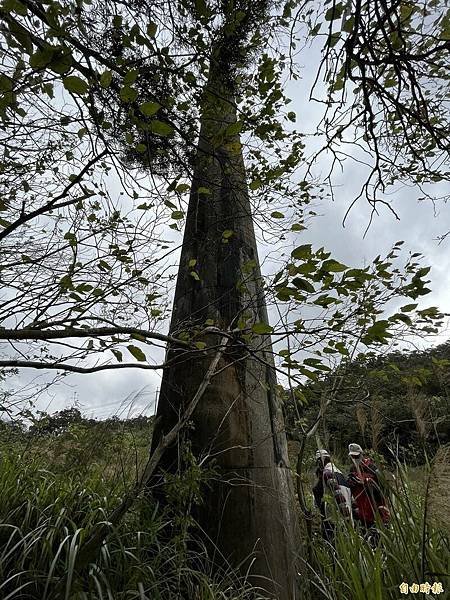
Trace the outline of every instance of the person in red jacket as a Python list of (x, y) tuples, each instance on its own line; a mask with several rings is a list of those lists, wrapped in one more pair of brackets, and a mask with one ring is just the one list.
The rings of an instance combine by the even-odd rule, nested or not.
[(349, 456), (352, 462), (352, 466), (347, 479), (351, 490), (354, 503), (354, 518), (367, 529), (371, 528), (375, 525), (377, 513), (379, 515), (383, 523), (387, 524), (390, 518), (390, 514), (386, 504), (386, 500), (380, 482), (380, 478), (378, 468), (372, 459), (368, 457), (364, 457), (363, 451), (360, 445), (352, 443), (349, 446)]

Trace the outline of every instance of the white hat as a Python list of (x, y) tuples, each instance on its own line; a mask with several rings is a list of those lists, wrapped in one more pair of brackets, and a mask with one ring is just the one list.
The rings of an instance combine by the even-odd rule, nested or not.
[(318, 451), (317, 449), (315, 456), (316, 460), (320, 460), (319, 459), (323, 460), (326, 458), (330, 458), (330, 456), (329, 452), (325, 449), (319, 449)]
[(363, 454), (363, 450), (361, 446), (358, 444), (354, 443), (350, 443), (348, 447), (349, 452), (349, 456), (358, 456), (362, 454)]

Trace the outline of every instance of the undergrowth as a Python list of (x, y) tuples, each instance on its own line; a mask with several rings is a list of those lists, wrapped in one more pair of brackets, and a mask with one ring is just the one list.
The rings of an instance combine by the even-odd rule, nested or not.
[(244, 600), (262, 597), (228, 568), (213, 569), (201, 544), (190, 536), (189, 530), (180, 526), (178, 534), (173, 531), (174, 515), (160, 511), (146, 498), (138, 500), (117, 528), (111, 531), (98, 556), (97, 560), (81, 573), (74, 571), (75, 560), (81, 544), (93, 530), (97, 523), (107, 521), (114, 507), (120, 503), (121, 497), (118, 486), (111, 486), (111, 478), (104, 478), (100, 469), (91, 469), (86, 477), (86, 470), (55, 473), (45, 468), (40, 457), (29, 459), (3, 451), (0, 463), (0, 599), (67, 600), (134, 600), (169, 600), (173, 599), (200, 600)]
[[(432, 464), (423, 468), (422, 482), (412, 481), (407, 467), (398, 464), (390, 485), (388, 502), (392, 518), (388, 526), (378, 522), (379, 542), (373, 549), (365, 538), (366, 532), (357, 527), (351, 528), (338, 520), (333, 544), (324, 541), (318, 531), (314, 531), (307, 556), (302, 559), (301, 570), (307, 583), (303, 592), (303, 597), (324, 600), (398, 600), (403, 597), (414, 598), (449, 598), (450, 566), (448, 509), (450, 478), (444, 485), (443, 478), (448, 478), (449, 449), (442, 449)], [(420, 593), (420, 584), (427, 583), (437, 592)], [(400, 586), (403, 582), (411, 587), (407, 597), (401, 593)], [(447, 510), (441, 510), (445, 503), (445, 493)]]
[[(140, 472), (147, 451), (148, 429), (137, 436), (117, 434), (95, 439), (80, 427), (64, 437), (38, 437), (20, 442), (0, 440), (0, 599), (65, 600), (261, 600), (263, 595), (232, 571), (224, 560), (220, 569), (208, 559), (206, 550), (197, 539), (192, 521), (176, 506), (161, 512), (148, 496), (139, 499), (105, 541), (95, 561), (80, 573), (74, 567), (81, 544), (99, 523), (105, 522)], [(413, 584), (442, 582), (444, 593), (409, 596), (420, 598), (448, 598), (450, 566), (448, 508), (450, 482), (449, 451), (443, 449), (429, 466), (423, 468), (422, 478), (410, 477), (407, 468), (398, 466), (390, 486), (391, 524), (387, 527), (380, 526), (380, 543), (374, 550), (363, 538), (363, 532), (338, 524), (333, 546), (323, 540), (318, 527), (313, 527), (309, 541), (305, 530), (300, 546), (299, 595), (303, 600), (397, 600), (402, 597), (399, 587), (402, 582)], [(174, 490), (179, 504), (184, 504), (194, 486), (198, 493), (195, 470), (183, 481), (176, 481)]]

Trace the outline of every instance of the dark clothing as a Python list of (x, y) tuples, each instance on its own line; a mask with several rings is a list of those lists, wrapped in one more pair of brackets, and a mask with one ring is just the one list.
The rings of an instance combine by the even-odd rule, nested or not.
[(352, 519), (351, 506), (351, 492), (346, 477), (336, 468), (330, 462), (322, 469), (316, 469), (317, 482), (313, 488), (313, 493), (315, 504), (319, 509), (322, 519), (322, 532), (325, 538), (331, 542), (333, 537), (334, 525), (330, 519), (330, 517), (327, 513), (327, 507), (324, 497), (326, 489), (332, 494), (340, 513), (344, 519)]

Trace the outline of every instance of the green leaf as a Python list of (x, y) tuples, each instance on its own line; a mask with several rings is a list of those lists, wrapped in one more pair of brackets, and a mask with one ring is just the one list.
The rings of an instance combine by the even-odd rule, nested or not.
[(311, 254), (311, 244), (306, 244), (298, 247), (294, 249), (291, 253), (292, 258), (297, 259), (304, 259), (308, 258)]
[(192, 276), (194, 280), (199, 281), (200, 281), (200, 277), (199, 277), (198, 273), (192, 270), (193, 271), (190, 271), (191, 278)]
[(144, 353), (139, 347), (132, 345), (128, 345), (127, 348), (134, 358), (140, 362), (144, 362), (146, 361), (146, 357)]
[(120, 89), (119, 95), (122, 101), (128, 103), (132, 102), (137, 99), (138, 94), (137, 90), (127, 84)]
[(306, 229), (307, 228), (303, 225), (298, 223), (291, 225), (291, 230), (294, 231), (301, 231)]
[(333, 32), (330, 37), (329, 35), (328, 42), (328, 43), (331, 49), (333, 47), (336, 45), (340, 38), (340, 32)]
[(153, 37), (155, 36), (157, 31), (157, 27), (156, 23), (152, 22), (148, 22), (146, 30), (149, 37)]
[(430, 272), (431, 268), (432, 267), (425, 267), (418, 270), (415, 276), (418, 278), (421, 278), (425, 276)]
[(72, 93), (82, 95), (86, 94), (89, 89), (89, 86), (87, 82), (79, 77), (75, 76), (68, 76), (63, 79), (63, 84), (66, 90)]
[(401, 321), (408, 325), (412, 325), (412, 321), (410, 317), (408, 315), (400, 313), (397, 313), (388, 319), (391, 321)]
[(296, 289), (284, 286), (278, 287), (278, 285), (276, 289), (277, 293), (277, 298), (281, 301), (289, 301), (292, 296), (298, 293)]
[(242, 272), (248, 274), (252, 272), (257, 266), (257, 262), (253, 259), (250, 260), (245, 262), (242, 266)]
[(322, 269), (328, 272), (341, 272), (346, 270), (347, 266), (344, 265), (333, 259), (332, 259), (325, 261), (322, 266)]
[(225, 131), (225, 135), (228, 136), (233, 136), (239, 134), (241, 130), (243, 125), (242, 121), (235, 121), (237, 122), (231, 124), (226, 127)]
[(317, 373), (309, 370), (304, 367), (302, 367), (299, 369), (301, 373), (310, 379), (315, 380), (319, 379)]
[(0, 91), (12, 91), (13, 87), (13, 79), (5, 75), (0, 75)]
[(178, 210), (172, 212), (171, 217), (172, 219), (177, 220), (183, 219), (184, 215), (183, 211), (178, 211)]
[(150, 123), (150, 131), (155, 134), (158, 135), (163, 136), (167, 136), (173, 134), (173, 129), (171, 126), (164, 122), (157, 120), (155, 120)]
[(322, 307), (327, 308), (328, 306), (337, 302), (336, 298), (332, 297), (333, 296), (328, 296), (325, 294), (315, 300), (314, 303), (315, 304)]
[(298, 274), (302, 274), (304, 275), (312, 273), (316, 271), (317, 267), (315, 263), (311, 261), (308, 261), (296, 267), (296, 270)]
[(127, 85), (132, 84), (135, 82), (138, 76), (139, 71), (136, 69), (130, 69), (125, 75), (123, 79), (123, 83)]
[(310, 366), (316, 368), (320, 368), (324, 365), (323, 364), (322, 360), (315, 358), (310, 357), (312, 358), (307, 358), (303, 361), (305, 365)]
[(342, 26), (342, 31), (346, 32), (347, 33), (351, 33), (353, 30), (354, 25), (355, 21), (354, 16), (352, 16), (346, 20)]
[(404, 312), (409, 312), (417, 308), (418, 304), (409, 304), (400, 308), (401, 311)]
[(77, 240), (75, 234), (69, 231), (65, 233), (64, 238), (66, 240), (68, 240), (70, 246), (72, 247), (76, 247), (77, 245)]
[(158, 112), (158, 111), (161, 107), (161, 105), (155, 102), (148, 101), (143, 103), (139, 105), (139, 109), (141, 113), (148, 117), (152, 116)]
[(337, 3), (328, 9), (325, 14), (325, 19), (326, 21), (330, 21), (338, 19), (341, 17), (344, 9), (343, 3), (341, 2)]
[(123, 361), (123, 356), (121, 351), (115, 349), (111, 349), (111, 351), (114, 355), (119, 363)]
[(337, 342), (335, 345), (335, 347), (338, 351), (341, 354), (345, 356), (349, 356), (349, 352), (344, 342)]
[(386, 343), (387, 339), (392, 337), (392, 334), (388, 333), (389, 322), (386, 320), (381, 320), (376, 322), (370, 327), (368, 329), (365, 335), (362, 340), (366, 345), (373, 342)]
[(109, 271), (113, 268), (104, 260), (100, 260), (98, 263), (98, 267), (103, 271)]
[(224, 230), (222, 234), (222, 236), (224, 239), (228, 239), (232, 237), (234, 235), (234, 231), (230, 230)]
[(197, 259), (193, 258), (195, 259), (190, 259), (188, 263), (188, 267), (190, 268), (194, 267), (197, 263)]
[(77, 285), (76, 290), (79, 293), (86, 293), (90, 292), (93, 288), (93, 286), (87, 283), (83, 283), (79, 285)]
[(204, 342), (198, 341), (197, 343), (196, 341), (194, 345), (200, 350), (202, 350), (206, 348), (206, 343)]
[(208, 11), (207, 6), (205, 0), (195, 0), (195, 7), (196, 11), (199, 15), (204, 17), (208, 15)]
[(284, 218), (284, 214), (278, 211), (275, 211), (271, 213), (271, 217), (276, 219), (280, 219)]
[(9, 22), (9, 29), (11, 33), (16, 39), (19, 43), (26, 51), (30, 56), (33, 52), (33, 43), (31, 39), (30, 35), (26, 28), (22, 27), (22, 25), (15, 21)]
[(295, 277), (292, 281), (293, 285), (299, 289), (308, 292), (312, 293), (316, 292), (314, 287), (308, 280), (301, 278)]
[(72, 63), (72, 57), (69, 50), (64, 50), (66, 51), (56, 53), (52, 59), (49, 66), (52, 71), (58, 74), (62, 75), (70, 70)]
[(49, 46), (41, 50), (36, 51), (35, 53), (31, 55), (29, 61), (29, 65), (34, 69), (39, 69), (47, 67), (51, 62), (54, 55), (56, 48)]
[(109, 87), (112, 81), (112, 72), (108, 70), (106, 70), (101, 74), (100, 79), (100, 83), (101, 87), (105, 88), (105, 89)]
[(263, 322), (259, 322), (252, 325), (252, 331), (256, 334), (269, 334), (273, 332), (273, 328), (268, 324)]
[(30, 56), (30, 60), (28, 61), (30, 65), (33, 69), (42, 69), (48, 66), (51, 62), (56, 49), (51, 46), (49, 46), (40, 50), (39, 50)]
[(402, 25), (406, 24), (404, 23), (408, 21), (409, 21), (415, 9), (414, 8), (408, 1), (408, 3), (404, 2), (401, 2), (400, 9), (400, 16)]
[(418, 311), (421, 316), (426, 317), (426, 316), (433, 317), (437, 317), (439, 314), (437, 307), (428, 307), (428, 308)]
[(343, 89), (345, 85), (345, 82), (343, 78), (339, 76), (338, 76), (331, 87), (331, 91), (334, 92), (339, 91)]
[(2, 4), (2, 9), (9, 12), (13, 12), (21, 16), (27, 16), (27, 7), (23, 3), (18, 0), (4, 0)]
[(442, 20), (441, 23), (441, 33), (440, 37), (444, 40), (450, 40), (450, 14), (448, 11), (446, 15)]
[(254, 191), (255, 190), (260, 188), (262, 184), (261, 180), (257, 179), (250, 182), (249, 186), (250, 190)]
[(71, 275), (66, 274), (60, 279), (59, 284), (62, 290), (73, 290), (74, 288), (72, 280), (70, 276)]

